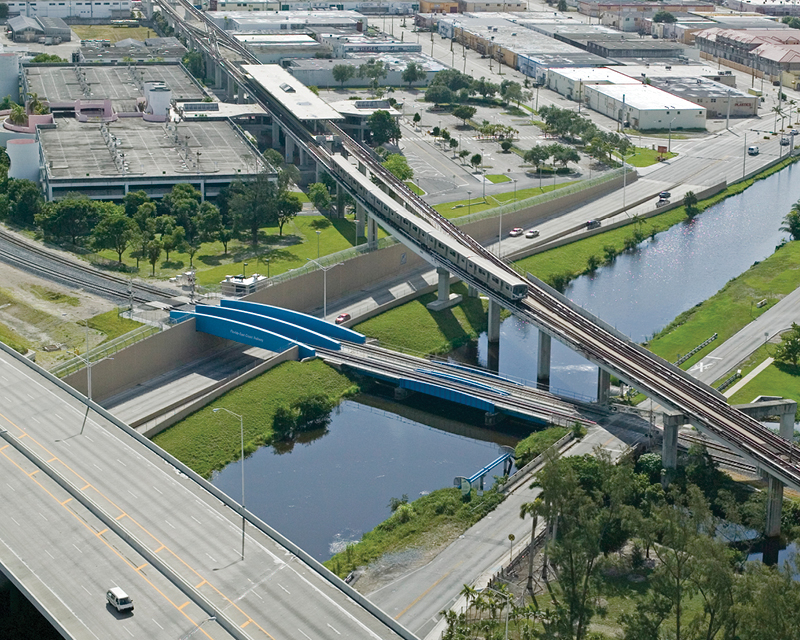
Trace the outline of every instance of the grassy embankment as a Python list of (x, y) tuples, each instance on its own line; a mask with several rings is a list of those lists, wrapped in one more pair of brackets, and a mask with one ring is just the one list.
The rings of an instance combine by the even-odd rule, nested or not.
[(565, 436), (569, 430), (564, 427), (554, 426), (549, 428), (539, 431), (533, 433), (519, 442), (515, 448), (516, 460), (515, 465), (520, 468), (540, 455), (549, 447), (556, 443), (559, 439)]
[(246, 384), (230, 391), (202, 409), (154, 437), (153, 441), (205, 478), (229, 463), (240, 459), (240, 424), (229, 414), (213, 414), (213, 408), (224, 408), (244, 416), (245, 454), (249, 455), (261, 446), (270, 443), (272, 436), (272, 421), (278, 407), (290, 405), (311, 391), (325, 394), (337, 401), (355, 390), (351, 380), (318, 360), (305, 363), (286, 362), (262, 374)]
[[(487, 196), (483, 199), (478, 193), (471, 199), (466, 199), (434, 205), (435, 210), (446, 218), (455, 218), (497, 207), (514, 201), (514, 191), (512, 191)], [(541, 188), (537, 187), (517, 190), (516, 197), (518, 201), (571, 185), (577, 181), (570, 181), (557, 184), (546, 184)], [(546, 175), (543, 180), (548, 180)]]
[(480, 498), (474, 491), (468, 500), (462, 499), (460, 490), (456, 488), (438, 489), (410, 503), (401, 503), (391, 516), (372, 530), (363, 534), (360, 542), (350, 545), (323, 564), (339, 576), (344, 577), (354, 569), (368, 564), (386, 553), (417, 547), (434, 548), (446, 545), (495, 508), (503, 500), (503, 495), (494, 490), (487, 491)]
[(354, 329), (370, 337), (379, 339), (382, 346), (414, 354), (429, 354), (446, 353), (479, 336), (488, 326), (486, 312), (487, 305), (479, 298), (470, 298), (467, 294), (467, 287), (461, 282), (450, 287), (452, 292), (460, 294), (464, 297), (460, 304), (440, 312), (430, 311), (425, 305), (436, 300), (436, 293), (426, 294), (413, 301), (385, 312), (355, 326)]
[[(635, 153), (631, 155), (626, 155), (625, 159), (628, 164), (635, 167), (646, 167), (657, 163), (659, 158), (670, 159), (679, 155), (673, 152), (666, 152), (663, 154), (659, 154), (658, 151), (648, 147), (635, 147)], [(615, 158), (623, 159), (618, 153), (614, 153)]]

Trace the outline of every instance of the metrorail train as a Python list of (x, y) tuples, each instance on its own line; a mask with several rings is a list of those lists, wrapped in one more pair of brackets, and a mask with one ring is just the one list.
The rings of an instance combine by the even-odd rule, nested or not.
[(334, 177), (338, 178), (357, 198), (369, 205), (370, 211), (416, 242), (429, 252), (435, 254), (482, 283), (490, 290), (507, 299), (516, 301), (526, 298), (528, 291), (528, 286), (526, 282), (514, 276), (483, 257), (476, 254), (446, 233), (435, 228), (431, 224), (407, 211), (402, 204), (397, 203), (378, 186), (358, 171), (342, 155), (334, 154), (328, 156)]

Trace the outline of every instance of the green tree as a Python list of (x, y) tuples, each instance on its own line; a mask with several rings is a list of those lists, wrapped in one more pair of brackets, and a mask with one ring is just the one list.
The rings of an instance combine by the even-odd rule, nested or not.
[(7, 3), (0, 3), (0, 19), (4, 19), (8, 17), (9, 9)]
[(541, 164), (542, 164), (552, 155), (549, 146), (542, 145), (538, 145), (527, 151), (523, 154), (523, 159), (526, 163), (534, 165), (538, 172)]
[(473, 82), (471, 89), (480, 94), (484, 99), (491, 98), (500, 91), (500, 85), (491, 82), (482, 77), (478, 80)]
[(790, 211), (783, 219), (783, 223), (779, 230), (788, 233), (791, 237), (792, 240), (800, 240), (800, 201), (799, 201), (793, 205)]
[(28, 226), (33, 224), (36, 216), (40, 213), (44, 202), (39, 186), (35, 183), (31, 181), (22, 179), (8, 179), (7, 193), (9, 201), (9, 210), (8, 219), (12, 222), (19, 225)]
[(413, 83), (424, 80), (427, 76), (427, 72), (419, 65), (414, 61), (408, 63), (402, 73), (401, 77), (403, 81), (408, 84), (410, 88)]
[(332, 71), (332, 75), (335, 81), (340, 83), (340, 86), (343, 88), (344, 83), (352, 79), (356, 74), (356, 68), (351, 65), (345, 64), (338, 64), (333, 66)]
[(123, 198), (123, 205), (125, 213), (129, 218), (134, 218), (142, 204), (152, 202), (146, 192), (141, 190), (136, 191), (129, 191)]
[(155, 267), (159, 259), (162, 252), (162, 243), (157, 239), (153, 238), (146, 244), (146, 255), (149, 263), (152, 267), (152, 275), (155, 276)]
[(322, 183), (314, 183), (308, 186), (307, 194), (309, 199), (315, 207), (320, 213), (324, 213), (330, 208), (332, 200), (331, 199), (330, 193), (326, 185)]
[(414, 174), (413, 169), (409, 166), (406, 158), (401, 154), (390, 154), (382, 164), (387, 169), (399, 180), (404, 181), (411, 180)]
[(291, 220), (302, 211), (302, 203), (297, 195), (289, 192), (283, 192), (278, 195), (275, 204), (275, 215), (276, 221), (279, 227), (279, 235), (282, 236), (282, 231), (285, 224)]
[(569, 162), (577, 163), (580, 159), (578, 152), (574, 148), (567, 146), (558, 144), (554, 144), (552, 149), (550, 151), (555, 162), (559, 162), (566, 168)]
[(504, 81), (501, 85), (501, 97), (507, 102), (516, 102), (518, 107), (521, 100), (523, 100), (523, 91), (520, 83), (513, 81)]
[(205, 62), (201, 53), (197, 50), (193, 50), (188, 52), (183, 56), (182, 61), (184, 65), (193, 76), (201, 80), (205, 78)]
[(454, 138), (451, 138), (448, 143), (450, 148), (453, 150), (454, 156), (452, 157), (455, 157), (456, 150), (459, 145), (459, 141)]
[(567, 0), (558, 0), (557, 9), (559, 11), (565, 13), (568, 11), (568, 7), (566, 1)]
[(381, 146), (387, 142), (400, 140), (401, 135), (401, 131), (396, 119), (387, 110), (377, 110), (370, 115), (367, 120), (372, 141), (377, 146)]
[(434, 103), (436, 105), (450, 103), (454, 102), (454, 94), (448, 87), (436, 84), (438, 85), (431, 85), (426, 91), (424, 97), (425, 101)]
[(134, 239), (137, 231), (136, 223), (125, 215), (121, 206), (109, 204), (92, 233), (92, 243), (96, 250), (110, 249), (117, 252), (119, 264), (122, 264), (122, 255)]
[[(56, 55), (52, 54), (40, 53), (32, 58), (31, 62), (36, 63), (65, 63), (69, 61)], [(1, 9), (0, 13), (2, 13)]]
[(184, 227), (179, 225), (169, 228), (169, 231), (162, 233), (160, 239), (162, 247), (166, 255), (166, 261), (169, 262), (169, 255), (171, 251), (184, 249), (186, 242), (186, 235)]
[(785, 332), (781, 335), (781, 342), (775, 350), (775, 359), (777, 361), (797, 368), (800, 361), (800, 325), (793, 322), (789, 331)]
[(358, 69), (358, 77), (362, 78), (366, 78), (370, 80), (370, 86), (375, 92), (380, 86), (380, 81), (386, 78), (388, 74), (388, 70), (385, 66), (382, 60), (371, 59), (366, 63), (360, 65)]
[(28, 118), (27, 113), (23, 105), (13, 104), (11, 106), (11, 111), (9, 115), (9, 119), (12, 125), (23, 126), (27, 123)]
[(677, 18), (673, 14), (668, 11), (660, 10), (655, 13), (652, 19), (653, 22), (658, 23), (673, 23), (677, 21)]
[(77, 244), (79, 238), (88, 236), (93, 228), (97, 223), (100, 215), (96, 204), (83, 194), (71, 192), (63, 199), (59, 201), (45, 204), (35, 218), (35, 223), (41, 228), (46, 237), (68, 238), (73, 245)]
[(469, 155), (469, 151), (465, 149), (462, 149), (458, 154), (459, 158), (460, 158), (462, 163), (464, 162)]
[(421, 120), (421, 117), (419, 113), (417, 112), (415, 112), (413, 117), (413, 121), (415, 125), (418, 125)]
[(465, 127), (467, 123), (467, 120), (471, 119), (475, 114), (477, 110), (475, 107), (461, 104), (454, 108), (452, 112), (454, 116), (462, 120)]
[(696, 216), (698, 212), (697, 204), (698, 200), (697, 196), (695, 195), (693, 191), (687, 191), (684, 196), (683, 202), (686, 214), (690, 219)]
[(233, 229), (238, 234), (249, 234), (251, 244), (255, 247), (258, 243), (258, 233), (260, 228), (277, 221), (274, 210), (274, 201), (277, 196), (277, 186), (266, 173), (258, 173), (254, 180), (237, 188), (228, 204), (233, 223)]
[(503, 152), (508, 153), (512, 147), (513, 145), (512, 141), (508, 140), (505, 140), (501, 142), (501, 148)]
[(205, 242), (213, 241), (216, 237), (223, 224), (221, 214), (218, 207), (212, 203), (206, 201), (201, 204), (196, 218), (197, 222), (198, 237), (200, 241)]
[(482, 155), (477, 153), (470, 158), (470, 164), (474, 167), (472, 168), (476, 169), (481, 165), (482, 161)]

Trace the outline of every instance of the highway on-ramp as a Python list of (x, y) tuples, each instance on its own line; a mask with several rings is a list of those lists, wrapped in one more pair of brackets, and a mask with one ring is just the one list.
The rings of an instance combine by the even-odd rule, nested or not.
[[(242, 519), (234, 502), (96, 406), (82, 427), (87, 407), (80, 395), (1, 345), (0, 354), (0, 506), (0, 566), (66, 638), (182, 638), (304, 640), (351, 638), (373, 639), (412, 636), (331, 575), (249, 513), (242, 561)], [(122, 616), (106, 605), (105, 592), (118, 585), (134, 598), (135, 613)]]

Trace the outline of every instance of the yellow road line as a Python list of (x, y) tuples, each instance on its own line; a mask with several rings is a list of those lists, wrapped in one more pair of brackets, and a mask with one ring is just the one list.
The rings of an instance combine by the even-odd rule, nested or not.
[(459, 566), (463, 563), (463, 559), (462, 561), (455, 565), (452, 569), (442, 576), (435, 582), (425, 591), (421, 594), (411, 603), (402, 611), (393, 618), (397, 620), (416, 604), (424, 597), (435, 587), (449, 575)]

